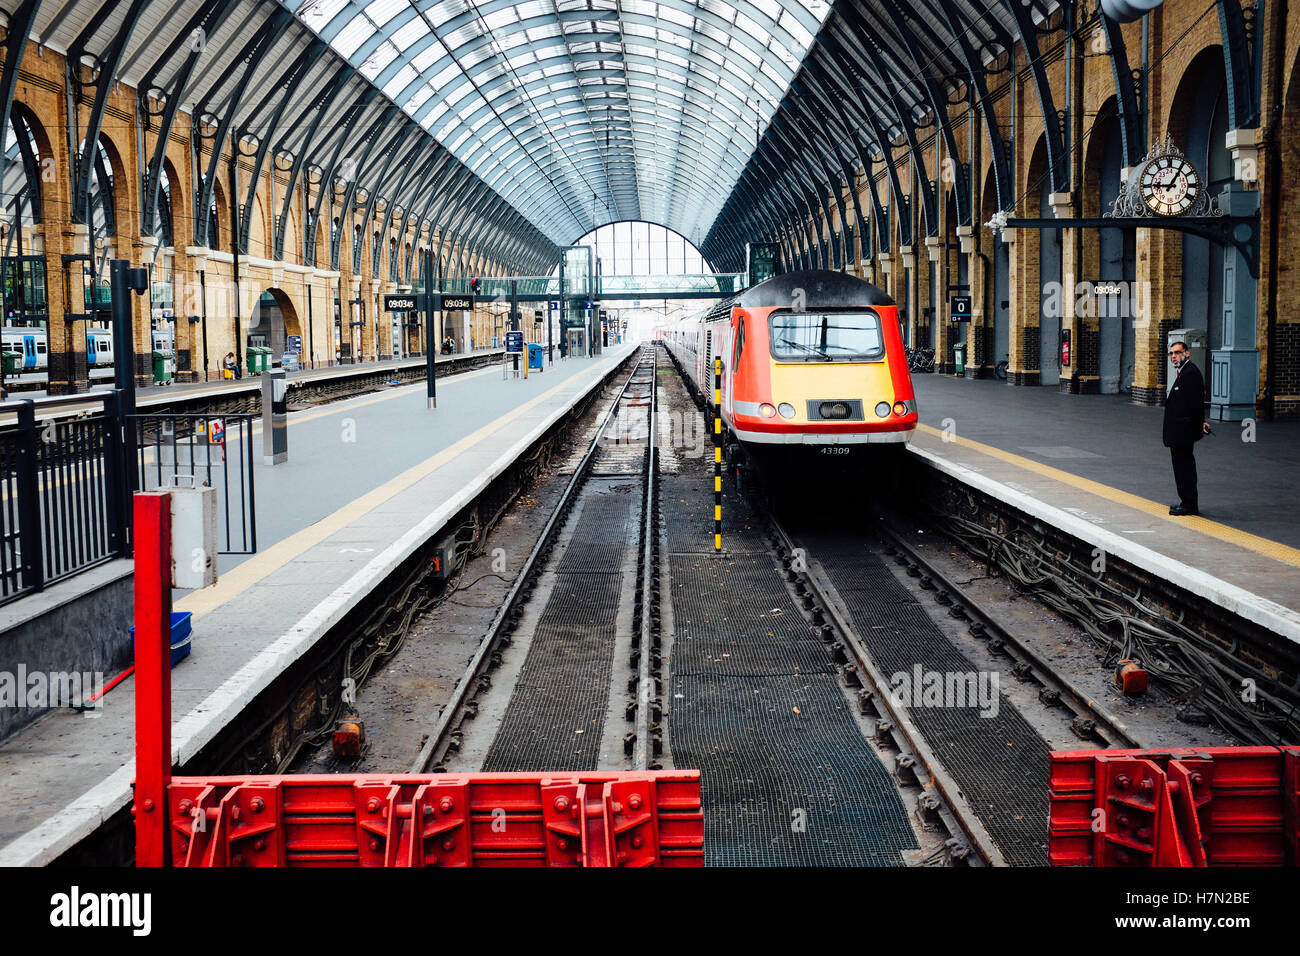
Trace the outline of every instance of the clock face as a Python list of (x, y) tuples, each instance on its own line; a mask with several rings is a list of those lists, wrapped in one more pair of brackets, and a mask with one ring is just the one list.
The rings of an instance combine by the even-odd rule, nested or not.
[(1180, 215), (1186, 213), (1197, 199), (1202, 188), (1199, 176), (1190, 162), (1179, 156), (1166, 156), (1148, 163), (1142, 170), (1139, 186), (1143, 201), (1149, 209), (1160, 215)]

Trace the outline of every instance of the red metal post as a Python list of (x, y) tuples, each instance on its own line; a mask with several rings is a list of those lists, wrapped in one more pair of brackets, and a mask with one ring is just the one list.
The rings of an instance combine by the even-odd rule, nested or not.
[(165, 866), (168, 862), (167, 839), (168, 817), (166, 795), (171, 782), (171, 737), (170, 625), (171, 607), (170, 566), (171, 535), (169, 492), (149, 492), (134, 494), (134, 572), (136, 773), (133, 810), (136, 823), (136, 866)]

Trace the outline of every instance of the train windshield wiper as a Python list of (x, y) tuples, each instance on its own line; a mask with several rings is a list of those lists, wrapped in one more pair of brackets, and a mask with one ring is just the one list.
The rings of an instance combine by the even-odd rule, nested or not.
[(806, 350), (820, 356), (824, 359), (832, 361), (832, 357), (826, 352), (813, 346), (784, 338), (779, 340), (783, 344)]

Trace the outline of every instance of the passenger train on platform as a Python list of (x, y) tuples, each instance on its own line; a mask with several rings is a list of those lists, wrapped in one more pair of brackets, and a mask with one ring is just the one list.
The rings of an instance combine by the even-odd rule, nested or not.
[(662, 329), (662, 340), (706, 402), (714, 401), (714, 359), (721, 359), (721, 408), (728, 462), (739, 468), (745, 458), (759, 465), (879, 460), (901, 449), (915, 431), (918, 420), (915, 395), (902, 340), (897, 306), (886, 293), (869, 283), (843, 273), (821, 270), (792, 272), (766, 280), (696, 316)]
[[(5, 375), (5, 386), (10, 389), (26, 387), (39, 388), (46, 384), (48, 377), (49, 347), (47, 329), (33, 326), (4, 326), (0, 336), (4, 351), (16, 354), (14, 375)], [(90, 381), (112, 381), (114, 373), (113, 335), (111, 329), (91, 328), (84, 331), (88, 372)]]

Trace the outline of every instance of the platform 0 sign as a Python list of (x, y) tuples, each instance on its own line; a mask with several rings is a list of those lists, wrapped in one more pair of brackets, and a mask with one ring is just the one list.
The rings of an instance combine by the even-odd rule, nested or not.
[(958, 295), (950, 297), (950, 313), (952, 322), (970, 322), (972, 315), (972, 297), (968, 295)]
[(475, 299), (473, 295), (442, 295), (442, 311), (467, 311), (474, 309)]
[(401, 312), (414, 311), (420, 308), (419, 297), (408, 294), (387, 294), (383, 296), (384, 302), (384, 311), (389, 312)]
[(523, 333), (520, 331), (507, 331), (505, 334), (505, 350), (507, 354), (522, 354), (523, 350)]

